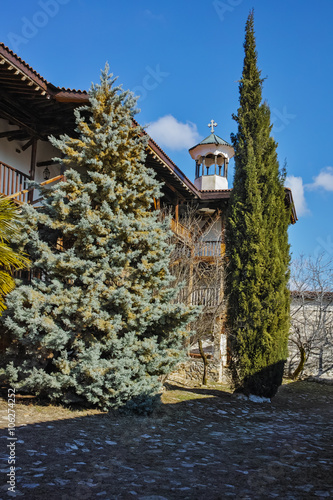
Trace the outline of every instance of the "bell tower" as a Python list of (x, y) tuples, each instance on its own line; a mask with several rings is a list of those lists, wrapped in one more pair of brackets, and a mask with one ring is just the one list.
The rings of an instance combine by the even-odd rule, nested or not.
[(231, 145), (214, 133), (214, 128), (218, 124), (213, 120), (207, 125), (211, 130), (211, 134), (198, 144), (190, 149), (189, 152), (191, 156), (195, 161), (195, 178), (194, 185), (200, 190), (217, 190), (228, 189), (228, 182), (227, 178), (229, 161), (235, 154), (234, 149)]

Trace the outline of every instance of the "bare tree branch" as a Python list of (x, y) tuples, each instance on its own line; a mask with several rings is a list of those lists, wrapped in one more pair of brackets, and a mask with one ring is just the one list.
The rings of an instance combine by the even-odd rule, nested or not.
[[(294, 378), (298, 378), (302, 373), (311, 371), (314, 375), (319, 377), (333, 369), (333, 267), (333, 259), (322, 254), (315, 258), (306, 258), (302, 256), (292, 264), (291, 286), (292, 290), (291, 321), (291, 330), (290, 341), (297, 347), (299, 355), (298, 364), (294, 370), (290, 367), (290, 375)], [(296, 358), (294, 353), (292, 361)]]
[(175, 278), (175, 286), (183, 285), (178, 296), (178, 301), (188, 304), (201, 306), (201, 312), (194, 323), (189, 326), (190, 334), (187, 347), (189, 351), (197, 344), (204, 363), (203, 385), (206, 383), (206, 370), (208, 362), (207, 354), (204, 350), (202, 341), (208, 338), (212, 338), (217, 329), (221, 329), (221, 325), (224, 308), (224, 279), (225, 265), (223, 237), (221, 222), (221, 211), (217, 210), (212, 214), (199, 213), (197, 206), (187, 206), (181, 213), (178, 221), (173, 220), (171, 226), (174, 232), (172, 239), (174, 246), (171, 261), (171, 267), (172, 273)]

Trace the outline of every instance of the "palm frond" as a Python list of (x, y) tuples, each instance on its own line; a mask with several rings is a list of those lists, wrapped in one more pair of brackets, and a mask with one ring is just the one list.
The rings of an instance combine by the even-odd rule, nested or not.
[(20, 210), (13, 202), (13, 201), (7, 198), (0, 197), (0, 241), (9, 241), (9, 236), (17, 235), (20, 230), (21, 223), (22, 217)]
[(29, 266), (30, 262), (26, 255), (17, 253), (8, 245), (4, 243), (0, 243), (0, 267), (7, 270), (10, 269), (16, 269), (14, 270), (22, 269)]
[(10, 242), (14, 236), (17, 236), (21, 230), (22, 223), (23, 219), (19, 208), (9, 199), (0, 196), (0, 315), (6, 309), (5, 300), (6, 295), (12, 291), (16, 285), (12, 275), (13, 271), (29, 267), (30, 262), (27, 256), (21, 252), (15, 250), (10, 246)]
[(15, 282), (12, 276), (8, 273), (4, 271), (0, 271), (0, 315), (6, 309), (5, 300), (5, 296), (12, 291), (15, 287)]

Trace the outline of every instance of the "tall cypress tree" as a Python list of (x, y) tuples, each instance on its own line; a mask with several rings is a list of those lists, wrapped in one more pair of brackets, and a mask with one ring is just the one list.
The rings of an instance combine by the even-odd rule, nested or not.
[(24, 246), (32, 261), (32, 272), (35, 277), (31, 283), (21, 283), (8, 297), (4, 324), (11, 339), (11, 345), (6, 354), (4, 372), (9, 382), (16, 387), (48, 398), (52, 401), (69, 403), (75, 401), (105, 409), (127, 405), (146, 412), (160, 387), (160, 377), (170, 372), (182, 356), (182, 347), (187, 324), (193, 317), (193, 310), (173, 301), (179, 291), (172, 286), (173, 279), (169, 272), (168, 220), (161, 222), (157, 213), (152, 208), (153, 199), (160, 197), (160, 186), (153, 171), (144, 166), (146, 141), (142, 128), (133, 125), (136, 98), (115, 85), (106, 68), (101, 77), (101, 84), (93, 86), (90, 92), (90, 105), (76, 111), (77, 138), (65, 136), (51, 141), (65, 155), (61, 161), (66, 169), (66, 180), (49, 190), (43, 188), (44, 204), (42, 211), (25, 206), (27, 218)]
[(233, 116), (238, 125), (238, 132), (231, 137), (235, 151), (235, 172), (233, 189), (230, 202), (228, 220), (226, 229), (228, 268), (226, 278), (226, 289), (228, 297), (227, 316), (227, 328), (231, 371), (236, 390), (241, 392), (270, 398), (274, 396), (282, 380), (284, 363), (287, 356), (287, 344), (289, 329), (289, 292), (288, 288), (289, 268), (289, 248), (287, 231), (290, 218), (290, 214), (285, 204), (284, 182), (285, 172), (280, 173), (277, 157), (277, 144), (271, 136), (270, 112), (267, 104), (262, 102), (262, 88), (263, 80), (257, 65), (257, 56), (254, 29), (254, 16), (252, 11), (247, 19), (244, 45), (245, 53), (243, 71), (239, 86), (240, 98), (240, 105), (237, 116)]

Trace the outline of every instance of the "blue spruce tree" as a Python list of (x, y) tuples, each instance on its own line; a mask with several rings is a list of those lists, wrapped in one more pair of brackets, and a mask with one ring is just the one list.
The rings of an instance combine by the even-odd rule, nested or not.
[(100, 85), (93, 85), (90, 91), (90, 105), (76, 110), (77, 135), (74, 139), (67, 136), (50, 140), (65, 156), (61, 161), (66, 170), (66, 180), (49, 190), (43, 189), (44, 202), (41, 211), (26, 205), (27, 222), (23, 247), (32, 260), (32, 273), (35, 277), (28, 283), (22, 282), (7, 298), (7, 310), (2, 320), (12, 343), (7, 350), (2, 371), (9, 383), (18, 388), (47, 398), (51, 401), (95, 406), (105, 410), (126, 405), (144, 411), (148, 411), (160, 388), (160, 378), (172, 370), (183, 354), (182, 348), (187, 325), (193, 318), (194, 310), (174, 303), (177, 292), (173, 287), (169, 270), (168, 221), (162, 222), (152, 207), (153, 199), (160, 197), (160, 186), (153, 171), (145, 166), (146, 136), (133, 120), (136, 101), (132, 94), (118, 86), (106, 68), (102, 73)]

